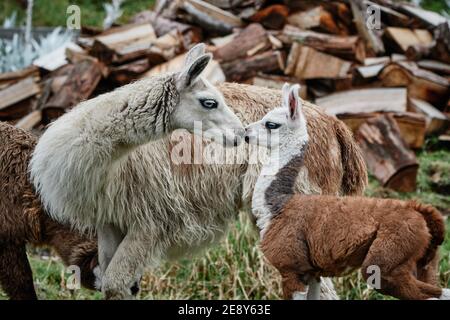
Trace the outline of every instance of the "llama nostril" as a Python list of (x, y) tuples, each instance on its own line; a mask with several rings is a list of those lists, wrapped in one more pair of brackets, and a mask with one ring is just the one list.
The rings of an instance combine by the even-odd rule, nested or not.
[(245, 136), (245, 142), (248, 143), (249, 143), (250, 139), (249, 136)]

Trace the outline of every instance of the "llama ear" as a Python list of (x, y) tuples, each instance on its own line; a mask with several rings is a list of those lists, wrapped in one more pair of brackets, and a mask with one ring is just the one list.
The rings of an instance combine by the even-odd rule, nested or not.
[(212, 58), (212, 56), (209, 52), (208, 54), (204, 54), (199, 57), (193, 61), (190, 65), (186, 66), (179, 76), (177, 82), (177, 89), (181, 90), (186, 88), (193, 84), (198, 77), (205, 69)]
[(289, 115), (288, 119), (291, 121), (296, 121), (300, 118), (301, 110), (302, 105), (299, 97), (298, 94), (300, 87), (301, 86), (297, 84), (292, 86), (291, 86), (289, 91), (288, 98), (288, 105)]
[(203, 43), (199, 43), (191, 48), (186, 55), (185, 60), (185, 66), (189, 66), (191, 64), (198, 58), (205, 53), (205, 51), (206, 45)]

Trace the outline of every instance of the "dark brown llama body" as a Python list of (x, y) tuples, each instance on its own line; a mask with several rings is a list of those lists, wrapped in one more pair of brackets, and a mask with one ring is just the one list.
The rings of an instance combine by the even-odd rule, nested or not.
[(26, 244), (52, 246), (66, 265), (78, 265), (81, 269), (81, 280), (83, 285), (89, 288), (94, 288), (95, 277), (93, 271), (97, 264), (97, 247), (96, 242), (80, 235), (53, 221), (44, 213), (31, 185), (28, 181), (28, 163), (35, 146), (37, 139), (31, 134), (0, 121), (0, 185), (2, 189), (0, 196), (0, 285), (11, 299), (37, 299), (33, 283), (32, 272), (26, 254)]
[(331, 277), (343, 275), (360, 267), (365, 280), (374, 273), (371, 266), (379, 267), (381, 287), (378, 291), (401, 299), (419, 299), (440, 298), (443, 292), (437, 283), (437, 248), (443, 242), (445, 229), (442, 215), (431, 206), (396, 200), (355, 197), (313, 196), (296, 195), (291, 198), (277, 216), (273, 218), (261, 244), (263, 252), (268, 259), (281, 273), (283, 280), (283, 293), (285, 298), (292, 298), (295, 292), (304, 292), (308, 278), (322, 276)]

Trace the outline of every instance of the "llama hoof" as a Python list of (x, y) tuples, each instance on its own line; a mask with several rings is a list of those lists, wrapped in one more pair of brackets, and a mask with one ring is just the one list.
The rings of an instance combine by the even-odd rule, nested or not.
[(131, 288), (130, 291), (131, 289), (131, 293), (133, 296), (137, 296), (138, 292), (139, 294), (140, 288), (139, 282), (135, 282)]
[(99, 291), (101, 291), (102, 287), (102, 280), (103, 276), (101, 270), (99, 266), (98, 266), (93, 269), (93, 273), (95, 277), (94, 287)]
[(108, 289), (103, 289), (105, 300), (133, 300), (135, 297), (129, 293), (123, 292), (122, 290)]
[(444, 289), (446, 288), (442, 289), (442, 293), (439, 299), (440, 300), (450, 300), (450, 289)]
[(119, 284), (114, 284), (114, 282), (105, 281), (105, 277), (103, 280), (102, 291), (106, 300), (132, 300), (135, 298), (131, 293), (131, 288), (127, 286), (124, 290)]
[(307, 300), (307, 291), (303, 292), (297, 291), (293, 293), (292, 298), (294, 300)]

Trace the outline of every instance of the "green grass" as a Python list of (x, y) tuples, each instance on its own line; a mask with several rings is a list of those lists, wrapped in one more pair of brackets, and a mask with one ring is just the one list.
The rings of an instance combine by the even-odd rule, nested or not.
[[(81, 10), (81, 24), (84, 26), (92, 26), (101, 27), (105, 16), (105, 12), (103, 8), (103, 4), (112, 2), (108, 0), (60, 0), (56, 1), (52, 0), (35, 0), (33, 10), (33, 26), (66, 26), (67, 15), (66, 12), (68, 6), (74, 4), (79, 6)], [(141, 11), (152, 8), (155, 0), (127, 0), (122, 4), (123, 14), (118, 23), (127, 22), (132, 16)], [(25, 10), (20, 6), (16, 0), (2, 0), (0, 3), (0, 24), (15, 11), (18, 13), (18, 22), (23, 22), (25, 18)]]
[[(258, 235), (245, 213), (241, 215), (221, 243), (192, 259), (186, 259), (178, 263), (168, 263), (147, 273), (143, 279), (140, 299), (281, 299), (280, 278), (276, 270), (267, 264), (258, 247)], [(445, 151), (419, 152), (420, 169), (418, 176), (418, 190), (413, 193), (397, 193), (380, 187), (378, 183), (372, 179), (366, 195), (372, 196), (408, 199), (413, 198), (430, 203), (447, 212), (450, 208), (449, 198), (435, 192), (435, 181), (447, 185), (450, 178), (450, 151)], [(85, 290), (73, 291), (66, 289), (63, 274), (63, 266), (57, 258), (43, 259), (35, 255), (31, 255), (31, 262), (35, 277), (35, 285), (40, 299), (101, 299), (100, 293)], [(348, 276), (334, 280), (338, 294), (343, 299), (389, 299), (366, 286), (359, 273), (356, 272)], [(450, 218), (447, 222), (447, 231), (445, 243), (441, 247), (440, 275), (441, 285), (450, 288)], [(6, 297), (0, 293), (0, 299)]]
[(450, 9), (448, 5), (447, 4), (446, 0), (422, 0), (421, 5), (423, 8), (434, 11), (440, 13), (444, 11), (448, 13), (450, 13)]

